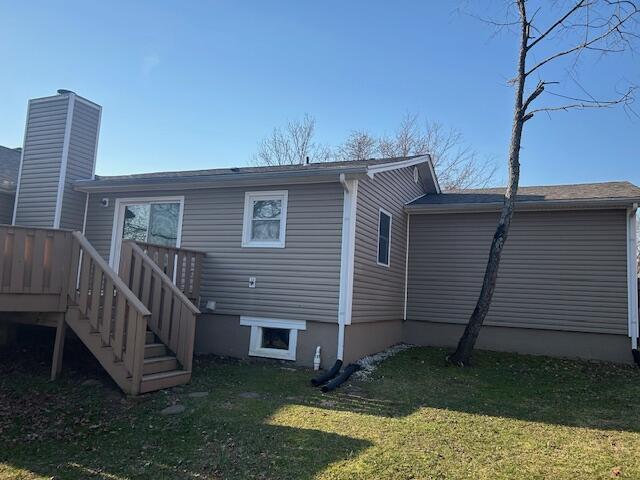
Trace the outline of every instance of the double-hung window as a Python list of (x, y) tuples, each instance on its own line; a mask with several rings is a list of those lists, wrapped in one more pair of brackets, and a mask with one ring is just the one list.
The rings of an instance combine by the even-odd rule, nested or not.
[(245, 197), (242, 247), (284, 248), (285, 242), (288, 191), (266, 191), (264, 192), (246, 192)]
[(379, 211), (378, 234), (378, 240), (377, 263), (380, 265), (389, 267), (390, 263), (391, 233), (392, 215), (381, 208)]

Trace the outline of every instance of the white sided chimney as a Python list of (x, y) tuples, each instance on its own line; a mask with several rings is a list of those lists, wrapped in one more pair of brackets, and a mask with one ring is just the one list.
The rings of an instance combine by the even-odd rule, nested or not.
[(84, 218), (86, 194), (73, 190), (73, 181), (92, 178), (94, 174), (102, 107), (68, 90), (59, 90), (57, 95), (29, 100), (22, 155), (13, 214), (13, 224), (25, 226), (82, 229)]

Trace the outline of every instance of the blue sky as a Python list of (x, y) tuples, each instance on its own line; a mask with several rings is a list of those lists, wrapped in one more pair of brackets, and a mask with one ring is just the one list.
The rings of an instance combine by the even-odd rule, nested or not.
[[(187, 2), (12, 2), (0, 0), (0, 57), (3, 67), (0, 77), (0, 145), (21, 146), (28, 98), (53, 94), (59, 88), (70, 89), (104, 106), (97, 174), (106, 174), (248, 165), (259, 141), (275, 127), (308, 113), (316, 117), (318, 142), (337, 144), (353, 129), (365, 129), (375, 134), (390, 133), (407, 111), (459, 129), (477, 152), (495, 158), (499, 167), (498, 184), (505, 180), (513, 91), (505, 82), (513, 74), (517, 40), (506, 32), (495, 36), (487, 25), (455, 10), (456, 2), (361, 1)], [(618, 109), (542, 115), (527, 124), (522, 155), (522, 184), (564, 183), (628, 179), (640, 185), (640, 121)], [(640, 83), (640, 60), (627, 57), (581, 64), (582, 80), (598, 91), (616, 85), (622, 77)], [(464, 2), (463, 9), (473, 11), (485, 3)]]

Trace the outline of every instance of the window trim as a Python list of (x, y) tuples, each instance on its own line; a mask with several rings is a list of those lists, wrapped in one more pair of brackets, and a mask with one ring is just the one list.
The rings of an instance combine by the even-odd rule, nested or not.
[[(245, 192), (245, 197), (243, 219), (242, 241), (241, 246), (244, 248), (285, 248), (286, 238), (286, 227), (288, 200), (288, 190), (278, 190), (276, 191), (249, 191)], [(281, 213), (279, 239), (276, 241), (260, 241), (251, 239), (253, 214), (253, 202), (257, 200), (281, 200)]]
[[(306, 321), (281, 319), (275, 319), (255, 317), (240, 316), (240, 326), (247, 326), (251, 327), (249, 347), (249, 356), (253, 356), (295, 361), (297, 348), (297, 335), (299, 330), (306, 330)], [(262, 328), (276, 328), (289, 330), (289, 347), (287, 350), (281, 349), (265, 348), (261, 347), (262, 335)]]
[(109, 259), (109, 264), (117, 273), (119, 266), (119, 261), (123, 229), (122, 221), (125, 207), (129, 205), (134, 205), (160, 203), (179, 203), (178, 227), (177, 232), (176, 246), (178, 249), (181, 245), (185, 196), (158, 196), (156, 197), (115, 198), (114, 205), (114, 214), (112, 224), (112, 232)]
[[(380, 207), (378, 211), (378, 221), (377, 238), (376, 259), (376, 263), (381, 266), (390, 267), (391, 246), (392, 236), (393, 215), (381, 207)], [(381, 214), (386, 214), (389, 218), (389, 233), (387, 253), (387, 263), (380, 263), (380, 248), (381, 218)]]

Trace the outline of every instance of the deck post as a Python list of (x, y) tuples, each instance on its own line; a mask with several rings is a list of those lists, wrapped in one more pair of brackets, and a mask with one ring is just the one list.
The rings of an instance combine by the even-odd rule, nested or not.
[(0, 347), (10, 346), (15, 343), (16, 339), (16, 327), (14, 323), (4, 321), (0, 321)]
[(54, 346), (52, 362), (51, 381), (57, 380), (61, 372), (63, 355), (67, 324), (66, 323), (64, 314), (58, 316)]

